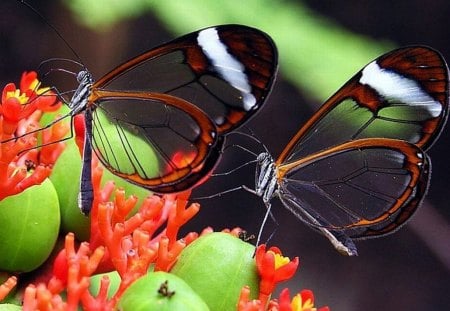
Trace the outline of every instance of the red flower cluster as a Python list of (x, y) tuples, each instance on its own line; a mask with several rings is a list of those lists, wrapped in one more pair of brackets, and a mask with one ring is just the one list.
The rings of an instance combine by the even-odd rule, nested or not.
[[(139, 199), (134, 196), (126, 197), (124, 191), (115, 187), (113, 182), (107, 182), (102, 188), (101, 181), (104, 171), (98, 164), (98, 160), (94, 157), (92, 165), (92, 180), (94, 191), (94, 199), (91, 215), (90, 241), (77, 243), (73, 233), (66, 234), (64, 247), (53, 260), (52, 268), (49, 277), (38, 276), (36, 283), (28, 285), (23, 292), (23, 310), (77, 310), (80, 306), (85, 310), (113, 310), (120, 298), (133, 282), (152, 271), (162, 271), (169, 272), (177, 261), (184, 248), (199, 237), (212, 232), (212, 228), (206, 228), (200, 234), (191, 232), (182, 238), (178, 238), (180, 228), (197, 214), (200, 207), (195, 203), (188, 205), (189, 192), (176, 195), (150, 196), (145, 199), (136, 213), (132, 213)], [(16, 90), (14, 86), (8, 85), (3, 92), (0, 120), (0, 174), (4, 174), (2, 165), (6, 163), (16, 172), (10, 172), (8, 176), (0, 176), (0, 187), (8, 180), (12, 184), (0, 193), (0, 198), (10, 195), (16, 190), (23, 189), (28, 177), (11, 179), (17, 174), (18, 166), (35, 154), (33, 159), (37, 165), (32, 176), (38, 171), (38, 167), (50, 168), (62, 150), (61, 144), (54, 142), (64, 137), (69, 129), (60, 122), (54, 124), (42, 133), (42, 144), (53, 143), (42, 147), (36, 152), (32, 152), (37, 145), (38, 121), (43, 111), (50, 111), (60, 104), (56, 99), (56, 95), (49, 90), (40, 88), (34, 72), (23, 75), (20, 90)], [(260, 278), (258, 300), (250, 300), (250, 287), (244, 287), (236, 304), (237, 310), (244, 311), (276, 310), (287, 311), (325, 311), (329, 308), (314, 309), (314, 298), (311, 291), (302, 291), (291, 299), (288, 289), (282, 290), (278, 300), (270, 298), (277, 284), (291, 278), (295, 273), (299, 263), (298, 256), (292, 260), (283, 256), (278, 248), (272, 247), (267, 250), (264, 244), (257, 248), (255, 255), (255, 263)], [(89, 289), (92, 275), (115, 270), (121, 278), (117, 288), (113, 293), (110, 279), (106, 275), (101, 279), (98, 293), (94, 294)], [(0, 287), (0, 301), (16, 286), (17, 276), (11, 276)], [(81, 115), (75, 118), (75, 132), (79, 135), (83, 135)], [(48, 177), (49, 171), (39, 173), (35, 181)], [(241, 229), (223, 230), (238, 237)], [(77, 141), (80, 148), (82, 140), (78, 137)], [(9, 152), (15, 156), (5, 157)], [(26, 146), (21, 145), (22, 140)]]
[[(47, 285), (41, 284), (37, 286), (31, 285), (26, 288), (23, 310), (76, 310), (81, 302), (84, 310), (112, 310), (123, 293), (135, 280), (146, 274), (152, 264), (154, 271), (168, 271), (176, 261), (183, 248), (197, 238), (198, 234), (190, 233), (182, 239), (177, 239), (179, 229), (199, 211), (199, 205), (194, 203), (187, 207), (187, 193), (178, 196), (170, 195), (162, 197), (154, 196), (147, 197), (136, 214), (127, 218), (137, 203), (137, 197), (133, 196), (126, 198), (123, 190), (115, 188), (113, 183), (108, 181), (102, 189), (100, 185), (103, 169), (97, 165), (98, 160), (94, 160), (93, 165), (94, 204), (91, 213), (91, 238), (89, 243), (83, 242), (76, 253), (74, 249), (74, 236), (70, 234), (66, 236), (65, 247), (56, 258), (53, 265), (53, 275)], [(99, 295), (95, 297), (88, 291), (89, 283), (89, 278), (93, 273), (116, 270), (120, 276), (121, 280), (118, 290), (111, 299), (106, 298), (110, 281), (106, 278), (101, 280)], [(63, 301), (61, 294), (65, 290), (67, 294), (67, 301)], [(114, 201), (110, 203), (109, 198), (114, 192)], [(155, 233), (164, 225), (167, 227), (157, 234)]]
[(57, 122), (53, 125), (40, 131), (41, 127), (39, 122), (44, 112), (52, 112), (60, 108), (61, 103), (55, 93), (47, 88), (40, 88), (40, 83), (35, 72), (25, 72), (22, 76), (19, 89), (12, 83), (6, 85), (2, 92), (0, 111), (0, 199), (19, 193), (29, 187), (42, 183), (51, 173), (51, 168), (63, 150), (65, 145), (60, 140), (69, 132), (69, 125), (64, 122)]

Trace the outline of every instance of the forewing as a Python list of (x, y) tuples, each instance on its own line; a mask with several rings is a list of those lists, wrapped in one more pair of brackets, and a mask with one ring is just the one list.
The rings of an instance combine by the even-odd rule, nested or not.
[(96, 105), (93, 111), (93, 129), (92, 144), (95, 152), (102, 163), (113, 173), (131, 182), (158, 193), (177, 192), (185, 190), (194, 186), (207, 176), (218, 160), (222, 146), (222, 139), (218, 137), (214, 124), (201, 110), (179, 98), (164, 94), (107, 92), (96, 91)]
[(271, 89), (277, 70), (277, 50), (270, 37), (257, 29), (239, 25), (223, 25), (209, 28), (188, 34), (168, 43), (147, 52), (120, 65), (95, 83), (94, 89), (155, 92), (173, 95), (192, 103), (201, 109), (215, 122), (219, 134), (224, 134), (239, 126), (258, 111)]
[(305, 124), (287, 146), (277, 161), (278, 164), (294, 161), (308, 155), (351, 140), (366, 138), (381, 138), (402, 139), (418, 146), (425, 151), (432, 145), (439, 135), (446, 121), (448, 113), (448, 68), (442, 56), (436, 51), (428, 47), (414, 46), (395, 50), (380, 57), (367, 65), (351, 79), (321, 107), (317, 113)]
[(285, 206), (306, 223), (318, 228), (322, 227), (331, 230), (338, 230), (353, 238), (360, 238), (387, 234), (394, 231), (404, 223), (413, 213), (419, 205), (426, 192), (430, 178), (428, 160), (424, 152), (418, 147), (407, 142), (389, 139), (362, 139), (349, 142), (328, 150), (314, 154), (309, 157), (284, 166), (280, 166), (278, 170), (280, 197)]

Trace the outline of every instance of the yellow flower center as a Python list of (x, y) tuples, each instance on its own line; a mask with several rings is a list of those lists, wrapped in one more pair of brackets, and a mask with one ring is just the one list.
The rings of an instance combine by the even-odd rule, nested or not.
[(278, 268), (283, 266), (289, 263), (290, 261), (290, 259), (279, 254), (275, 253), (272, 251), (268, 251), (268, 253), (272, 253), (274, 255), (275, 259), (275, 269), (279, 269)]
[(312, 299), (308, 299), (304, 302), (302, 302), (302, 299), (300, 294), (296, 294), (298, 295), (295, 295), (291, 302), (291, 307), (293, 311), (301, 311), (306, 309), (307, 310), (316, 310), (311, 300)]
[(37, 79), (36, 79), (30, 84), (29, 89), (33, 90), (37, 93), (35, 94), (41, 95), (49, 91), (51, 89), (48, 87), (40, 88), (41, 84), (41, 82)]
[(48, 87), (44, 87), (46, 88), (41, 88), (37, 89), (36, 93), (39, 95), (41, 95), (49, 91), (51, 89)]
[(6, 95), (6, 99), (14, 97), (17, 98), (22, 105), (27, 103), (29, 98), (24, 94), (19, 92), (21, 91), (17, 89), (15, 91), (7, 92)]
[[(6, 93), (6, 97), (7, 99), (13, 97), (14, 97), (20, 101), (18, 102), (22, 105), (28, 103), (29, 98), (25, 93), (21, 93), (19, 88), (14, 91), (11, 91)], [(41, 95), (49, 91), (50, 89), (49, 87), (39, 88), (41, 83), (37, 78), (30, 83), (29, 88), (31, 90), (35, 90), (36, 94)]]

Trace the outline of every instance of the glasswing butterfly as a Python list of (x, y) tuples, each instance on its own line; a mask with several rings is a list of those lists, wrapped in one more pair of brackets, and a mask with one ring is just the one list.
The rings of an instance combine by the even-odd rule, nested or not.
[[(276, 196), (290, 212), (311, 227), (325, 235), (340, 252), (349, 255), (358, 255), (353, 240), (382, 236), (396, 231), (411, 217), (423, 200), (429, 186), (431, 163), (426, 152), (437, 139), (446, 122), (449, 102), (448, 70), (445, 60), (436, 50), (422, 46), (413, 46), (395, 50), (381, 56), (367, 65), (353, 77), (324, 104), (294, 136), (276, 161), (267, 151), (258, 156), (254, 190), (249, 190), (262, 197), (267, 209), (264, 224), (270, 212), (270, 200)], [(258, 238), (261, 236), (262, 226)]]
[(77, 75), (78, 87), (67, 102), (70, 109), (69, 117), (84, 113), (85, 135), (79, 204), (82, 213), (89, 214), (92, 205), (91, 159), (93, 150), (103, 165), (113, 173), (133, 183), (158, 193), (173, 193), (190, 189), (206, 178), (218, 162), (227, 134), (244, 123), (261, 108), (271, 89), (277, 72), (278, 58), (275, 44), (268, 35), (257, 29), (241, 25), (221, 25), (193, 32), (148, 51), (123, 63), (95, 82), (89, 71), (84, 67)]

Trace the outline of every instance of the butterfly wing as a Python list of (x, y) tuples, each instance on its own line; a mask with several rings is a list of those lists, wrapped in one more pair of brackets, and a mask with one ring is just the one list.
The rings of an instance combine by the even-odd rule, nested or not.
[[(235, 25), (224, 25), (204, 29), (184, 36), (147, 52), (120, 65), (95, 83), (90, 100), (94, 120), (92, 144), (95, 152), (104, 165), (114, 173), (132, 182), (159, 193), (176, 192), (191, 188), (206, 178), (219, 159), (224, 141), (224, 135), (244, 123), (259, 110), (271, 89), (277, 69), (277, 53), (274, 43), (265, 33), (250, 27)], [(106, 130), (112, 126), (115, 139)], [(144, 151), (148, 156), (142, 155)]]
[(278, 64), (276, 47), (271, 38), (259, 30), (250, 27), (239, 25), (223, 25), (208, 28), (188, 34), (145, 53), (120, 65), (95, 83), (94, 89), (141, 91), (167, 94), (179, 97), (194, 104), (205, 112), (215, 123), (219, 134), (224, 134), (241, 125), (260, 109), (271, 89), (275, 78)]
[(279, 166), (278, 171), (279, 196), (285, 206), (300, 219), (319, 230), (323, 229), (354, 239), (379, 236), (390, 233), (405, 223), (419, 206), (428, 187), (430, 176), (429, 158), (421, 149), (414, 145), (404, 141), (390, 139), (372, 138), (351, 141), (317, 153), (291, 163)]
[(401, 139), (414, 144), (426, 151), (438, 137), (447, 119), (449, 94), (448, 79), (448, 69), (444, 59), (438, 52), (428, 47), (415, 46), (397, 49), (382, 56), (367, 65), (351, 79), (319, 109), (290, 142), (278, 159), (277, 164), (289, 162), (307, 156), (312, 153), (352, 140), (364, 138), (384, 138)]
[(93, 149), (100, 160), (111, 172), (131, 182), (158, 193), (177, 192), (191, 188), (207, 176), (218, 160), (222, 149), (223, 139), (218, 136), (214, 123), (197, 107), (179, 98), (168, 95), (137, 92), (106, 92), (96, 91), (96, 109), (92, 109), (93, 119), (93, 131), (91, 141)]

